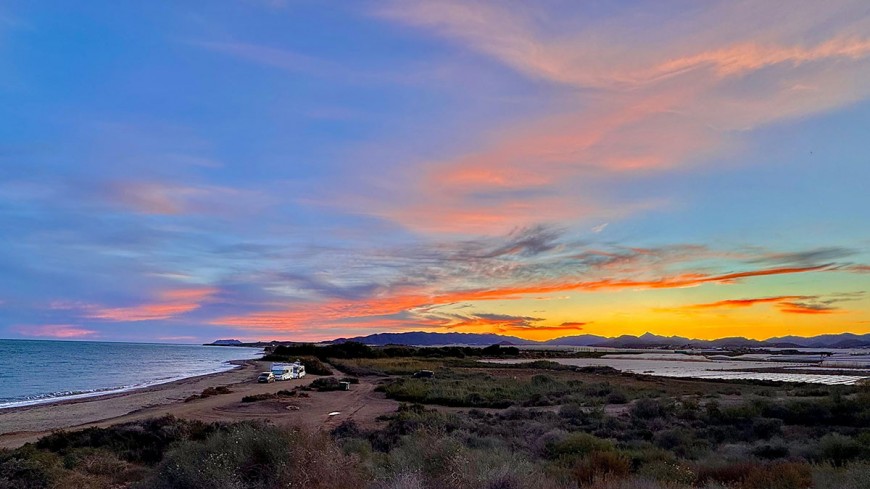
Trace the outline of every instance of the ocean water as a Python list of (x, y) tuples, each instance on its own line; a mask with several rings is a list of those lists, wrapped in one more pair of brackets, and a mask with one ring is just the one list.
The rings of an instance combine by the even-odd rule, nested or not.
[(200, 375), (235, 369), (228, 361), (256, 358), (263, 354), (261, 349), (253, 348), (158, 344), (25, 340), (0, 340), (0, 409), (4, 408), (48, 402), (68, 398), (85, 397), (134, 389)]

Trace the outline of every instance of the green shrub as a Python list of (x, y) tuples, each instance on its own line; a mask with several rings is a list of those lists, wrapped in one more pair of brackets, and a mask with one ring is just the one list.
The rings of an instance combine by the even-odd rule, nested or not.
[(756, 439), (769, 439), (774, 436), (781, 434), (783, 422), (779, 419), (765, 418), (757, 418), (752, 421), (751, 429), (753, 434)]
[(63, 454), (75, 448), (103, 448), (117, 454), (121, 459), (131, 462), (152, 465), (160, 461), (169, 445), (180, 440), (202, 438), (219, 428), (221, 425), (210, 425), (195, 421), (180, 420), (171, 416), (117, 425), (107, 428), (90, 428), (78, 431), (60, 431), (44, 437), (37, 442), (36, 446), (41, 449)]
[(599, 438), (584, 432), (574, 432), (559, 440), (553, 442), (547, 449), (549, 457), (554, 459), (566, 456), (583, 456), (592, 452), (602, 452), (613, 451), (615, 448), (611, 441)]
[(54, 482), (61, 477), (62, 471), (59, 465), (59, 460), (56, 455), (40, 451), (31, 446), (20, 449), (12, 452), (0, 453), (0, 488), (15, 488), (38, 489), (52, 487)]
[(330, 391), (334, 391), (343, 390), (341, 383), (338, 379), (331, 377), (326, 377), (315, 379), (309, 386), (310, 388), (321, 392)]
[(850, 461), (859, 457), (865, 452), (865, 448), (856, 440), (837, 433), (831, 433), (822, 437), (819, 441), (819, 450), (822, 460), (830, 462), (836, 466), (841, 466)]
[(329, 376), (333, 375), (332, 370), (324, 363), (319, 359), (315, 357), (303, 357), (300, 359), (305, 368), (306, 374)]
[(261, 424), (243, 423), (231, 427), (227, 430), (214, 433), (204, 441), (184, 441), (166, 454), (166, 458), (157, 468), (157, 473), (146, 487), (157, 489), (209, 489), (218, 488), (235, 489), (285, 487), (303, 487), (317, 489), (329, 489), (337, 487), (364, 487), (363, 477), (353, 459), (345, 455), (329, 438), (322, 435), (285, 430)]
[(659, 400), (644, 398), (642, 399), (638, 399), (631, 408), (630, 412), (633, 417), (644, 419), (652, 419), (666, 416), (668, 414), (670, 406)]
[(618, 391), (614, 391), (607, 395), (606, 400), (607, 404), (615, 404), (619, 405), (628, 403), (628, 398), (624, 392)]

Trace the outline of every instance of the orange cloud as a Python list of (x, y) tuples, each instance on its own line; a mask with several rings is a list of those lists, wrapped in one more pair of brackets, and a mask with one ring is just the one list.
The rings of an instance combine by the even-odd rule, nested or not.
[(712, 309), (735, 308), (745, 308), (760, 304), (773, 304), (781, 313), (800, 314), (828, 314), (838, 311), (838, 308), (832, 305), (838, 302), (849, 301), (861, 296), (863, 293), (853, 293), (849, 294), (840, 294), (824, 299), (819, 296), (788, 295), (758, 298), (724, 300), (716, 302), (688, 305), (675, 308), (655, 309), (662, 312), (677, 312)]
[(830, 314), (837, 311), (831, 308), (820, 309), (797, 304), (780, 304), (779, 310), (784, 313), (797, 314), (817, 315), (824, 314)]
[(758, 304), (777, 303), (781, 303), (784, 301), (809, 298), (805, 296), (778, 296), (776, 297), (772, 297), (745, 299), (736, 299), (719, 301), (710, 303), (698, 304), (686, 306), (682, 309), (700, 309), (723, 308), (736, 308), (749, 307)]
[[(392, 295), (359, 300), (332, 300), (308, 304), (287, 310), (259, 312), (244, 315), (223, 317), (212, 320), (210, 324), (268, 330), (297, 330), (303, 328), (313, 328), (324, 325), (351, 324), (361, 317), (383, 325), (389, 318), (382, 317), (404, 314), (411, 314), (400, 322), (411, 327), (423, 325), (430, 327), (454, 327), (455, 323), (467, 327), (493, 325), (493, 321), (480, 317), (468, 319), (440, 316), (431, 312), (434, 306), (466, 302), (496, 300), (511, 300), (533, 295), (573, 291), (593, 291), (635, 289), (656, 289), (690, 287), (710, 283), (730, 284), (745, 278), (775, 275), (823, 271), (832, 269), (831, 265), (802, 267), (782, 267), (715, 275), (693, 274), (683, 274), (652, 280), (626, 280), (604, 279), (585, 281), (563, 281), (522, 286), (456, 291), (437, 293), (404, 293), (400, 291)], [(502, 327), (510, 327), (510, 321), (501, 320)], [(577, 326), (568, 324), (566, 328), (571, 329)]]
[(199, 309), (204, 301), (218, 291), (212, 288), (192, 288), (190, 289), (177, 289), (161, 292), (157, 302), (125, 307), (104, 307), (90, 306), (86, 308), (85, 317), (96, 319), (124, 322), (135, 322), (170, 319), (190, 312)]

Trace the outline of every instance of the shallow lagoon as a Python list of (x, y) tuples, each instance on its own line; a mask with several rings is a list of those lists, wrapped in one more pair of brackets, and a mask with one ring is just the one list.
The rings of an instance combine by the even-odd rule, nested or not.
[[(788, 362), (776, 361), (774, 356), (762, 356), (738, 359), (707, 358), (701, 355), (690, 355), (675, 353), (657, 353), (623, 354), (614, 353), (598, 358), (564, 358), (551, 360), (564, 365), (579, 366), (607, 366), (626, 372), (668, 377), (711, 379), (740, 379), (814, 383), (831, 385), (838, 384), (850, 385), (870, 377), (870, 368), (857, 368), (849, 369), (847, 374), (840, 374), (843, 369), (833, 361), (826, 367), (827, 361), (819, 364), (819, 356), (808, 356), (806, 361)], [(502, 360), (492, 360), (492, 362), (512, 364), (530, 362), (535, 360)], [(757, 369), (797, 370), (793, 373), (753, 371)], [(855, 358), (856, 364), (866, 358)], [(817, 372), (829, 369), (831, 374)], [(813, 370), (812, 374), (799, 370)], [(842, 358), (839, 354), (831, 358)]]

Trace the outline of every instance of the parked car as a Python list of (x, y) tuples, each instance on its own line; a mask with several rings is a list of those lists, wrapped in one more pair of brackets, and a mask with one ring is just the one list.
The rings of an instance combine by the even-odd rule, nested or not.
[(273, 373), (271, 372), (263, 372), (258, 376), (257, 381), (259, 383), (271, 383), (276, 381), (276, 379)]

